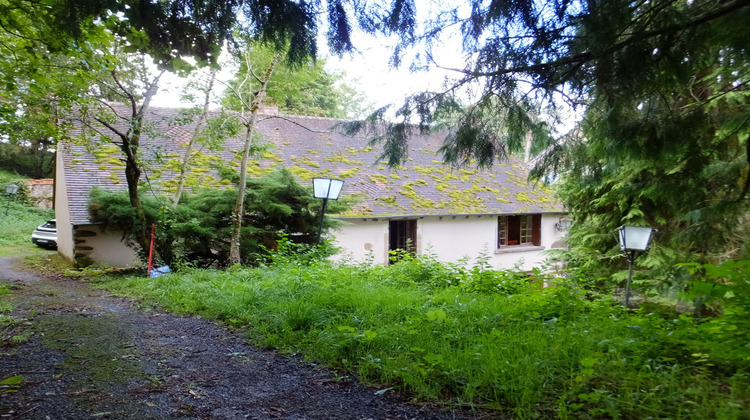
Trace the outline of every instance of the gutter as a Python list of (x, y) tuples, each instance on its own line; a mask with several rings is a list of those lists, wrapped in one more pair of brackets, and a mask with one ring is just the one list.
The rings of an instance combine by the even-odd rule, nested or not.
[(567, 214), (568, 212), (564, 210), (559, 210), (555, 211), (535, 211), (513, 212), (474, 213), (466, 214), (468, 213), (431, 214), (420, 214), (398, 215), (370, 215), (348, 216), (343, 216), (331, 215), (332, 218), (342, 220), (347, 220), (362, 219), (364, 220), (371, 219), (375, 220), (380, 219), (409, 219), (429, 217), (470, 217), (475, 216), (479, 217), (484, 216), (523, 215), (521, 214)]

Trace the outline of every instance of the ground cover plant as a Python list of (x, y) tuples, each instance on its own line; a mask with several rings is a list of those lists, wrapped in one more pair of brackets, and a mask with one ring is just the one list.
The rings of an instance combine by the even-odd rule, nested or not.
[[(31, 243), (31, 234), (37, 226), (54, 217), (54, 211), (39, 208), (29, 205), (27, 198), (28, 191), (22, 181), (24, 177), (5, 171), (0, 170), (0, 207), (0, 257), (34, 252), (38, 249)], [(8, 183), (16, 183), (21, 187), (15, 197), (9, 198), (5, 193), (5, 188)]]
[(517, 418), (746, 418), (750, 402), (748, 353), (715, 343), (732, 339), (729, 347), (748, 341), (747, 299), (735, 297), (748, 288), (749, 261), (730, 267), (690, 267), (695, 274), (703, 276), (692, 291), (706, 303), (710, 295), (727, 308), (727, 316), (703, 319), (675, 312), (671, 306), (645, 305), (638, 311), (626, 311), (610, 296), (600, 296), (579, 286), (575, 276), (543, 289), (538, 282), (554, 280), (538, 275), (535, 281), (523, 273), (491, 271), (480, 261), (473, 267), (439, 263), (430, 257), (406, 258), (391, 266), (334, 264), (276, 256), (274, 265), (225, 271), (192, 270), (156, 278), (97, 278), (96, 283), (108, 289), (178, 313), (196, 313), (247, 329), (251, 341), (300, 355), (388, 389), (392, 387), (424, 399), (493, 408)]

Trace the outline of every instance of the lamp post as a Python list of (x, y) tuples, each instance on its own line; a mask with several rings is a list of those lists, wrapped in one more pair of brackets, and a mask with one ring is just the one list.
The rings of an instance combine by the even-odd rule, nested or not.
[(630, 295), (630, 286), (632, 279), (634, 260), (636, 251), (648, 251), (649, 245), (654, 229), (650, 227), (641, 227), (625, 225), (618, 228), (618, 237), (621, 251), (625, 252), (629, 266), (629, 271), (626, 285), (625, 306), (628, 307)]
[(339, 198), (339, 195), (343, 186), (344, 182), (343, 180), (339, 180), (327, 178), (314, 178), (313, 181), (314, 193), (314, 197), (323, 199), (321, 214), (321, 217), (316, 245), (320, 243), (325, 212), (328, 200), (331, 199), (335, 200)]
[(8, 202), (7, 203), (5, 212), (5, 216), (7, 216), (11, 199), (18, 191), (19, 187), (17, 184), (11, 183), (12, 184), (7, 184), (6, 189), (6, 194), (8, 198)]

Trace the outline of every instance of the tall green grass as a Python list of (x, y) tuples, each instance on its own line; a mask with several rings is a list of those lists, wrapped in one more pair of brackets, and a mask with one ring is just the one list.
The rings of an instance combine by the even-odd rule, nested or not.
[(354, 373), (367, 382), (394, 387), (426, 399), (491, 408), (518, 418), (747, 418), (749, 399), (747, 365), (721, 365), (706, 353), (694, 320), (688, 316), (667, 316), (656, 313), (628, 313), (608, 299), (589, 299), (576, 287), (564, 285), (540, 289), (516, 273), (499, 273), (479, 269), (469, 270), (439, 264), (429, 258), (380, 267), (317, 264), (303, 265), (290, 261), (274, 266), (228, 272), (197, 271), (154, 278), (101, 278), (103, 287), (179, 313), (195, 313), (247, 328), (250, 338), (259, 344), (301, 354), (309, 360)]
[(31, 234), (37, 226), (54, 217), (54, 211), (37, 208), (28, 204), (22, 194), (10, 198), (5, 194), (7, 184), (21, 182), (24, 177), (5, 171), (0, 170), (0, 257), (32, 253), (38, 249), (31, 243)]

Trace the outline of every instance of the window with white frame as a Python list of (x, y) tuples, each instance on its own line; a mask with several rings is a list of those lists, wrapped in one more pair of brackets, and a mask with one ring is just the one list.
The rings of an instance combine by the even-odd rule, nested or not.
[(497, 247), (500, 248), (516, 246), (537, 246), (541, 245), (541, 214), (528, 214), (526, 215), (511, 215), (498, 217), (498, 236)]

